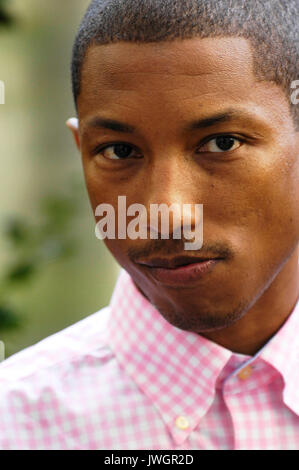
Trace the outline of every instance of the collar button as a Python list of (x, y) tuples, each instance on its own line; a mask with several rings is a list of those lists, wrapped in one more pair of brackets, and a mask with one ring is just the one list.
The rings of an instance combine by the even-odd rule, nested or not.
[(184, 416), (178, 416), (176, 419), (175, 423), (178, 428), (182, 430), (186, 430), (189, 426), (189, 422), (187, 418)]
[(249, 365), (241, 369), (241, 370), (237, 375), (240, 380), (247, 380), (252, 374), (252, 367)]

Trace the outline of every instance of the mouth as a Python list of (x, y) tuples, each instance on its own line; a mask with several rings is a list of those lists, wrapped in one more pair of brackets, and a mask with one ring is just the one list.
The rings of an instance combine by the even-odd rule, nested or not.
[(157, 268), (172, 269), (176, 269), (183, 266), (187, 266), (193, 264), (202, 263), (218, 259), (224, 259), (222, 258), (216, 258), (215, 256), (197, 257), (179, 256), (171, 258), (158, 258), (158, 257), (147, 260), (142, 261), (138, 261), (138, 263), (149, 267)]
[(204, 277), (214, 269), (218, 263), (225, 259), (213, 256), (200, 257), (182, 256), (177, 256), (172, 258), (155, 258), (139, 261), (137, 264), (141, 265), (156, 281), (163, 284), (173, 286), (181, 286), (193, 284)]

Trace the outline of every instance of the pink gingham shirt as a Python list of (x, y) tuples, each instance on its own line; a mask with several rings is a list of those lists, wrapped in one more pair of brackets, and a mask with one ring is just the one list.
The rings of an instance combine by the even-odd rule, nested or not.
[(299, 367), (298, 355), (299, 303), (274, 337), (254, 356), (236, 354), (194, 333), (181, 330), (169, 324), (153, 306), (140, 294), (128, 273), (122, 269), (109, 306), (5, 360), (0, 366), (0, 449), (106, 449), (162, 449), (166, 450), (275, 449), (290, 450), (299, 448)]

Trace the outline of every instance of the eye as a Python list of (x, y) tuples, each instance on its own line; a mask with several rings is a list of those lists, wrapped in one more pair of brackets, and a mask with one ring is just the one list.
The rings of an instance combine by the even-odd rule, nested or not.
[(207, 142), (199, 148), (199, 152), (226, 152), (230, 151), (235, 150), (240, 147), (243, 141), (242, 139), (234, 137), (235, 136), (229, 135), (220, 135), (214, 138), (213, 138)]
[(96, 147), (92, 153), (95, 155), (103, 155), (105, 159), (112, 160), (123, 160), (131, 158), (141, 158), (140, 154), (134, 155), (134, 149), (131, 145), (123, 143), (117, 143), (119, 144), (115, 144), (103, 147)]

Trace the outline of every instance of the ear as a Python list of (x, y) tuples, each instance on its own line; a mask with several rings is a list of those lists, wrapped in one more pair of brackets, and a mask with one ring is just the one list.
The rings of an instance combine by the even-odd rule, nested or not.
[(72, 131), (75, 142), (78, 149), (80, 152), (81, 146), (79, 132), (79, 122), (77, 118), (69, 118), (66, 122), (66, 126)]

